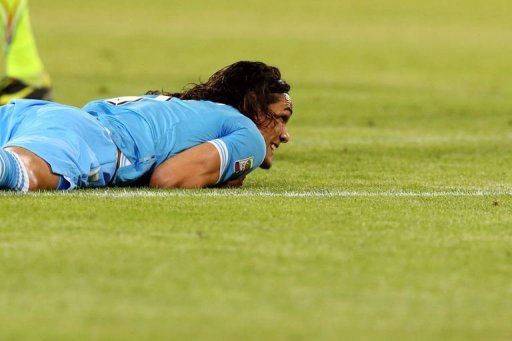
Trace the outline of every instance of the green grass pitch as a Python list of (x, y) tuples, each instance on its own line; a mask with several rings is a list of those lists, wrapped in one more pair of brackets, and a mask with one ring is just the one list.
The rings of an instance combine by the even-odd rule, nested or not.
[(118, 340), (148, 338), (165, 339), (294, 340), (339, 339), (512, 339), (512, 82), (512, 28), (508, 0), (429, 1), (334, 1), (243, 1), (91, 0), (85, 1), (31, 0), (31, 14), (41, 55), (53, 79), (57, 101), (80, 106), (90, 99), (142, 94), (149, 89), (179, 90), (184, 84), (204, 79), (216, 69), (240, 59), (261, 60), (279, 66), (292, 87), (296, 113), (290, 122), (291, 142), (278, 150), (272, 170), (254, 172), (241, 190), (161, 191), (126, 189), (91, 190), (62, 193), (0, 194), (0, 339), (87, 339)]

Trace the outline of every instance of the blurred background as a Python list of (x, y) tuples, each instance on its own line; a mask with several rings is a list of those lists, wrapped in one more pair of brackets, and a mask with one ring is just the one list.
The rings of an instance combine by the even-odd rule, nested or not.
[(93, 98), (142, 93), (148, 89), (179, 89), (188, 83), (206, 79), (214, 71), (237, 60), (261, 60), (281, 68), (284, 76), (292, 85), (298, 111), (294, 121), (311, 125), (328, 123), (349, 125), (374, 124), (406, 128), (445, 125), (446, 116), (454, 118), (457, 126), (474, 127), (471, 121), (484, 115), (496, 124), (503, 124), (503, 113), (510, 114), (512, 87), (510, 76), (512, 65), (512, 18), (508, 1), (500, 0), (399, 1), (395, 0), (335, 1), (215, 1), (201, 0), (183, 1), (155, 0), (148, 3), (132, 0), (45, 1), (30, 0), (33, 25), (42, 57), (55, 83), (56, 100), (79, 105)]

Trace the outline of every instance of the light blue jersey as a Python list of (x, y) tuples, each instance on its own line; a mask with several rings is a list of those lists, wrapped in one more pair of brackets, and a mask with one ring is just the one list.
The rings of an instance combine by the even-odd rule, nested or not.
[(218, 184), (244, 176), (259, 166), (263, 161), (266, 151), (265, 141), (254, 123), (233, 107), (208, 101), (184, 100), (162, 96), (149, 95), (140, 97), (123, 97), (107, 100), (99, 100), (88, 103), (83, 109), (95, 117), (110, 131), (112, 139), (122, 153), (121, 163), (113, 183), (119, 185), (131, 184), (150, 175), (155, 168), (169, 158), (185, 150), (205, 142), (213, 143), (219, 153), (221, 162)]

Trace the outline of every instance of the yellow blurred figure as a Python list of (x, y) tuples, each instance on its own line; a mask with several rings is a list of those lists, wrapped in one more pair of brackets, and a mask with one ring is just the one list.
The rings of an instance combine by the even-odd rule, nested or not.
[(0, 105), (5, 104), (12, 99), (20, 98), (43, 99), (50, 99), (51, 91), (51, 82), (49, 77), (45, 70), (38, 53), (30, 23), (27, 0), (0, 0), (0, 13), (2, 21), (1, 25), (5, 62), (5, 76), (0, 82)]

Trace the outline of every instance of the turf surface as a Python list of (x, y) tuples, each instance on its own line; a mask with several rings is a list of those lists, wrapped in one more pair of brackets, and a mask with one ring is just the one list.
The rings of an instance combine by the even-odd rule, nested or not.
[(512, 339), (512, 156), (511, 22), (506, 1), (243, 1), (152, 1), (150, 5), (138, 0), (51, 1), (31, 0), (31, 9), (41, 54), (53, 78), (57, 100), (78, 106), (93, 98), (140, 94), (149, 89), (179, 89), (185, 84), (203, 79), (220, 67), (240, 59), (261, 60), (279, 66), (292, 86), (296, 112), (289, 125), (293, 141), (279, 149), (272, 170), (254, 172), (241, 190), (170, 191), (124, 190), (78, 191), (66, 194), (0, 195), (0, 339), (122, 339), (142, 337), (204, 339)]

